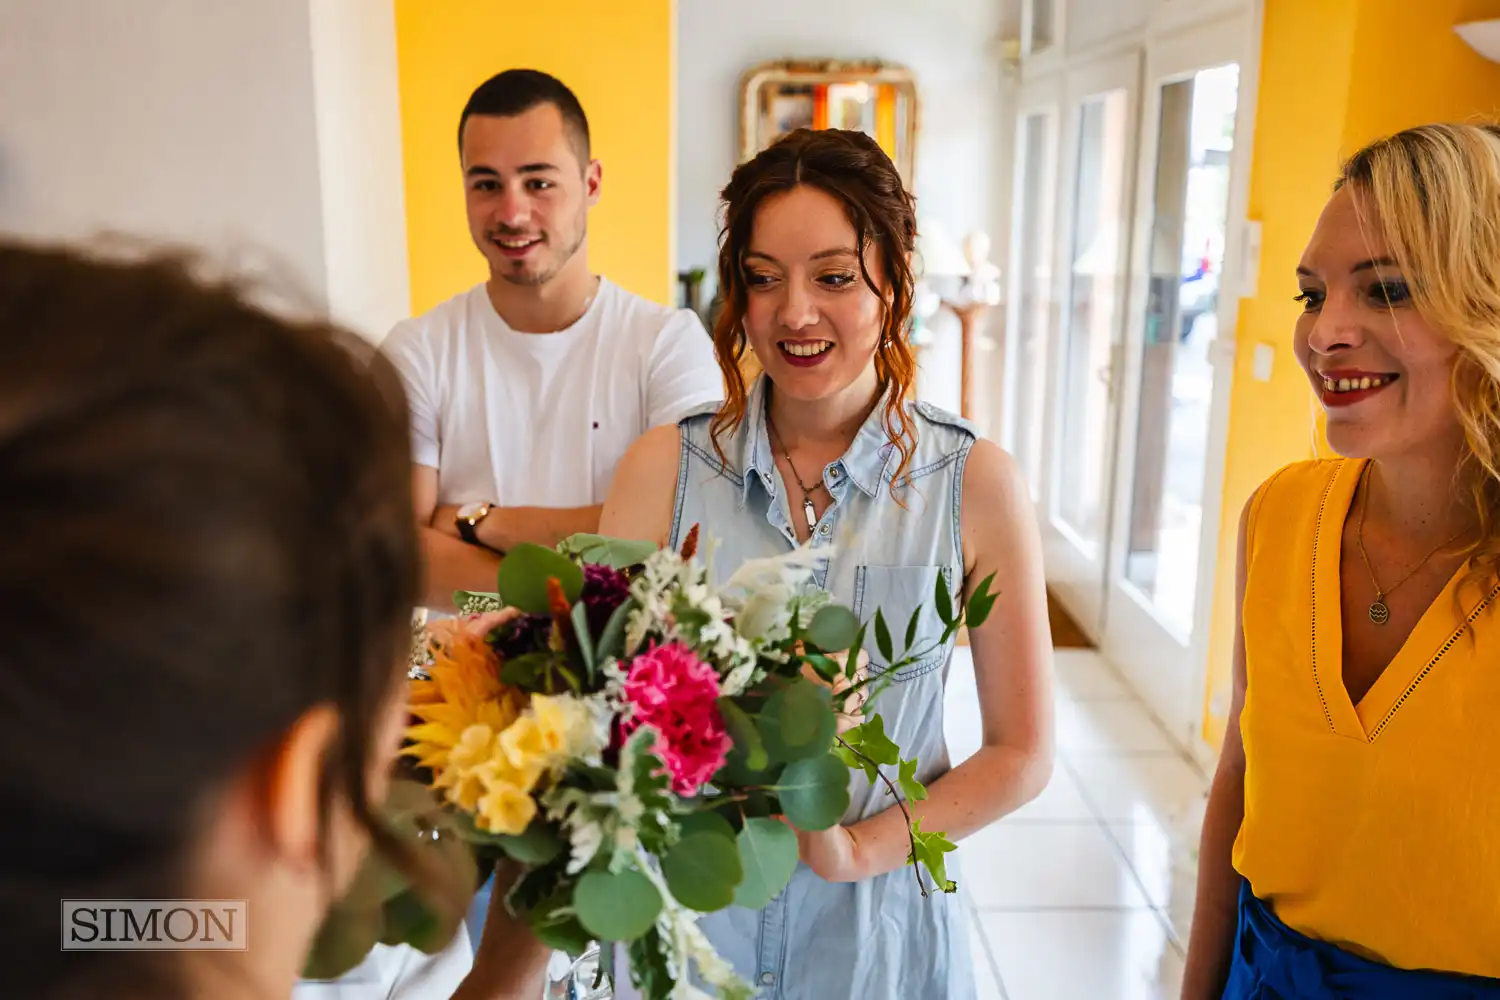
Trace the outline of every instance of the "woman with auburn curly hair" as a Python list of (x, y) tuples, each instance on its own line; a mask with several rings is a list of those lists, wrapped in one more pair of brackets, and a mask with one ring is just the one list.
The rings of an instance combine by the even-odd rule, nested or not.
[[(1042, 791), (1051, 769), (1050, 647), (1039, 539), (1027, 489), (1011, 459), (959, 417), (912, 399), (916, 364), (906, 333), (913, 291), (914, 203), (889, 159), (872, 139), (857, 132), (798, 130), (737, 169), (725, 191), (719, 271), (726, 302), (713, 336), (727, 387), (726, 403), (645, 435), (624, 458), (602, 517), (601, 532), (676, 546), (695, 523), (719, 545), (713, 564), (721, 576), (746, 561), (806, 546), (825, 552), (814, 581), (867, 621), (880, 609), (898, 635), (917, 609), (915, 649), (926, 653), (896, 672), (864, 711), (880, 713), (903, 752), (919, 757), (929, 797), (909, 808), (925, 828), (962, 838), (1021, 806)], [(785, 891), (763, 910), (730, 909), (706, 916), (703, 926), (719, 952), (769, 1000), (971, 998), (976, 994), (964, 912), (955, 896), (923, 898), (907, 862), (910, 844), (902, 812), (884, 790), (857, 773), (843, 824), (821, 832), (799, 832), (802, 862)], [(955, 594), (970, 594), (992, 574), (1000, 592), (992, 614), (971, 636), (985, 743), (973, 758), (951, 768), (943, 737), (943, 694), (952, 647), (933, 603), (939, 573)], [(739, 364), (748, 346), (764, 373), (747, 387)], [(871, 650), (870, 672), (889, 672), (890, 664)]]
[(1305, 998), (1463, 1000), (1500, 997), (1500, 726), (1500, 623), (1496, 617), (1500, 555), (1500, 128), (1430, 124), (1376, 142), (1350, 159), (1296, 269), (1303, 312), (1295, 330), (1295, 353), (1326, 413), (1328, 442), (1341, 458), (1290, 465), (1258, 488), (1241, 517), (1238, 576), (1240, 612), (1233, 710), (1205, 821), (1196, 910), (1183, 994), (1189, 1000)]

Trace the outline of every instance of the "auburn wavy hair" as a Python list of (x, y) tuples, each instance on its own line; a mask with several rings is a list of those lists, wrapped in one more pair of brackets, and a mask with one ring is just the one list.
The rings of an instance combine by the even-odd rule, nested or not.
[[(744, 326), (748, 296), (744, 261), (758, 209), (765, 200), (803, 186), (819, 189), (842, 204), (854, 229), (863, 282), (885, 303), (881, 334), (873, 362), (884, 397), (883, 426), (901, 456), (890, 486), (893, 497), (916, 449), (916, 430), (905, 409), (915, 385), (916, 361), (907, 333), (915, 281), (910, 261), (916, 239), (915, 202), (889, 157), (871, 137), (853, 130), (795, 130), (736, 169), (721, 195), (723, 216), (718, 267), (723, 306), (712, 330), (716, 356), (725, 383), (726, 401), (711, 425), (711, 438), (721, 461), (726, 461), (721, 439), (737, 430), (746, 417), (748, 392), (745, 365), (748, 340)], [(879, 249), (880, 280), (870, 273), (863, 254), (868, 247)]]
[(1417, 310), (1452, 340), (1459, 352), (1452, 374), (1451, 398), (1469, 446), (1459, 473), (1459, 487), (1467, 493), (1480, 527), (1480, 536), (1466, 553), (1474, 562), (1467, 583), (1491, 583), (1500, 567), (1500, 125), (1488, 124), (1433, 124), (1409, 129), (1375, 142), (1354, 154), (1346, 163), (1334, 188), (1346, 186), (1369, 197), (1377, 211), (1382, 234), (1408, 281)]

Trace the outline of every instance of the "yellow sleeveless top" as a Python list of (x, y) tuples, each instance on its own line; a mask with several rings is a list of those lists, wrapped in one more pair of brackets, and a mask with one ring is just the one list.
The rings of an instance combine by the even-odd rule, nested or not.
[(1427, 969), (1500, 978), (1500, 621), (1495, 610), (1500, 586), (1463, 590), (1461, 617), (1453, 598), (1469, 568), (1462, 567), (1422, 617), (1407, 641), (1358, 706), (1352, 704), (1342, 680), (1340, 557), (1342, 532), (1364, 462), (1340, 460), (1294, 464), (1267, 482), (1252, 501), (1247, 528), (1247, 573), (1243, 612), (1248, 687), (1240, 725), (1246, 758), (1245, 818), (1234, 849), (1234, 866), (1260, 898), (1293, 930), (1400, 969)]

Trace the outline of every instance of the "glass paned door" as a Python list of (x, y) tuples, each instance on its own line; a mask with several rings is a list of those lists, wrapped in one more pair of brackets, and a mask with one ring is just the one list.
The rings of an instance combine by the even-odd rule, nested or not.
[(1053, 233), (1055, 226), (1055, 193), (1054, 114), (1048, 110), (1024, 113), (1018, 127), (1018, 172), (1014, 186), (1015, 202), (1012, 242), (1013, 267), (1011, 328), (1015, 334), (1008, 340), (1005, 441), (1020, 466), (1033, 493), (1038, 496), (1043, 478), (1043, 455), (1050, 319), (1054, 308)]
[(1059, 406), (1060, 433), (1054, 515), (1088, 559), (1099, 557), (1107, 529), (1114, 369), (1126, 265), (1121, 228), (1125, 218), (1125, 174), (1129, 142), (1127, 92), (1119, 88), (1084, 101), (1078, 116), (1077, 151), (1069, 257), (1068, 313), (1064, 331)]
[(1097, 642), (1103, 635), (1116, 502), (1114, 483), (1121, 398), (1119, 391), (1130, 266), (1130, 228), (1134, 213), (1138, 147), (1140, 52), (1105, 58), (1067, 73), (1062, 106), (1065, 110), (1054, 259), (1055, 331), (1044, 385), (1046, 425), (1040, 506), (1049, 589), (1080, 627)]
[(1151, 227), (1148, 238), (1145, 320), (1139, 351), (1140, 388), (1136, 405), (1134, 464), (1124, 577), (1151, 604), (1159, 620), (1185, 644), (1193, 630), (1203, 506), (1203, 491), (1214, 377), (1208, 348), (1218, 334), (1217, 313), (1227, 236), (1230, 171), (1238, 98), (1239, 67), (1232, 65), (1208, 69), (1162, 86)]

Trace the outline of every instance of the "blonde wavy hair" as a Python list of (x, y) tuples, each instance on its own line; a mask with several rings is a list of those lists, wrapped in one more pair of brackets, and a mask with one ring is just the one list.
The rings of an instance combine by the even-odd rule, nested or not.
[(1451, 381), (1452, 400), (1467, 441), (1468, 453), (1458, 473), (1459, 484), (1468, 491), (1480, 524), (1480, 536), (1466, 554), (1475, 564), (1468, 583), (1487, 583), (1500, 569), (1500, 124), (1431, 124), (1403, 131), (1365, 146), (1346, 162), (1335, 189), (1348, 185), (1371, 199), (1379, 214), (1382, 234), (1410, 286), (1414, 303), (1421, 315), (1450, 338), (1458, 350)]

